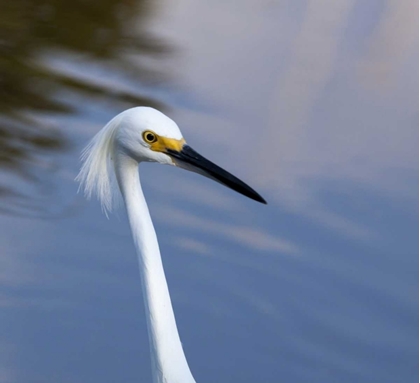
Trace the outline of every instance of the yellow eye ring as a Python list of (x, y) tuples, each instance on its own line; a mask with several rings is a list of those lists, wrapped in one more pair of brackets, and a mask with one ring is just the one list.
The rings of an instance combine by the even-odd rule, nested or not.
[(150, 131), (146, 131), (144, 132), (143, 133), (143, 138), (145, 142), (151, 144), (157, 141), (157, 137), (156, 134)]

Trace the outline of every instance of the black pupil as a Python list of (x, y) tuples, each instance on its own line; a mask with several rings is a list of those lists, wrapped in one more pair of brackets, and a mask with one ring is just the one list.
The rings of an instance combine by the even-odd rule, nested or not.
[(147, 134), (146, 135), (146, 139), (149, 141), (153, 141), (155, 137), (154, 136), (153, 134), (149, 133)]

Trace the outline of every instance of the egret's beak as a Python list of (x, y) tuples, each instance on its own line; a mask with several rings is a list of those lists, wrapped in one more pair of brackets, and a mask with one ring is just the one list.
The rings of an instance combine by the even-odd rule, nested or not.
[(176, 165), (182, 168), (201, 174), (218, 182), (256, 201), (266, 204), (266, 202), (257, 192), (240, 180), (231, 174), (205, 158), (199, 154), (185, 143), (180, 149), (170, 148), (167, 147), (165, 152), (172, 157)]

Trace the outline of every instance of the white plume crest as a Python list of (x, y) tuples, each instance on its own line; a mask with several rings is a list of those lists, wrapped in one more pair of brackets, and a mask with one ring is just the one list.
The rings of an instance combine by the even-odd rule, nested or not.
[(107, 215), (120, 204), (121, 196), (115, 174), (113, 161), (114, 153), (114, 142), (115, 134), (118, 129), (121, 119), (121, 115), (118, 115), (96, 134), (83, 151), (81, 156), (82, 166), (80, 171), (75, 180), (80, 183), (79, 190), (83, 190), (85, 196), (89, 199), (93, 196), (97, 197), (105, 214)]

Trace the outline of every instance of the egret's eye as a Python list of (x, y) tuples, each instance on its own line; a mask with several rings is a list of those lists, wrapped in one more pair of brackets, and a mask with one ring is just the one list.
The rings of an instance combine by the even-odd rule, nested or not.
[(150, 131), (146, 131), (143, 133), (143, 137), (144, 141), (150, 144), (155, 142), (157, 141), (157, 137), (156, 134)]

